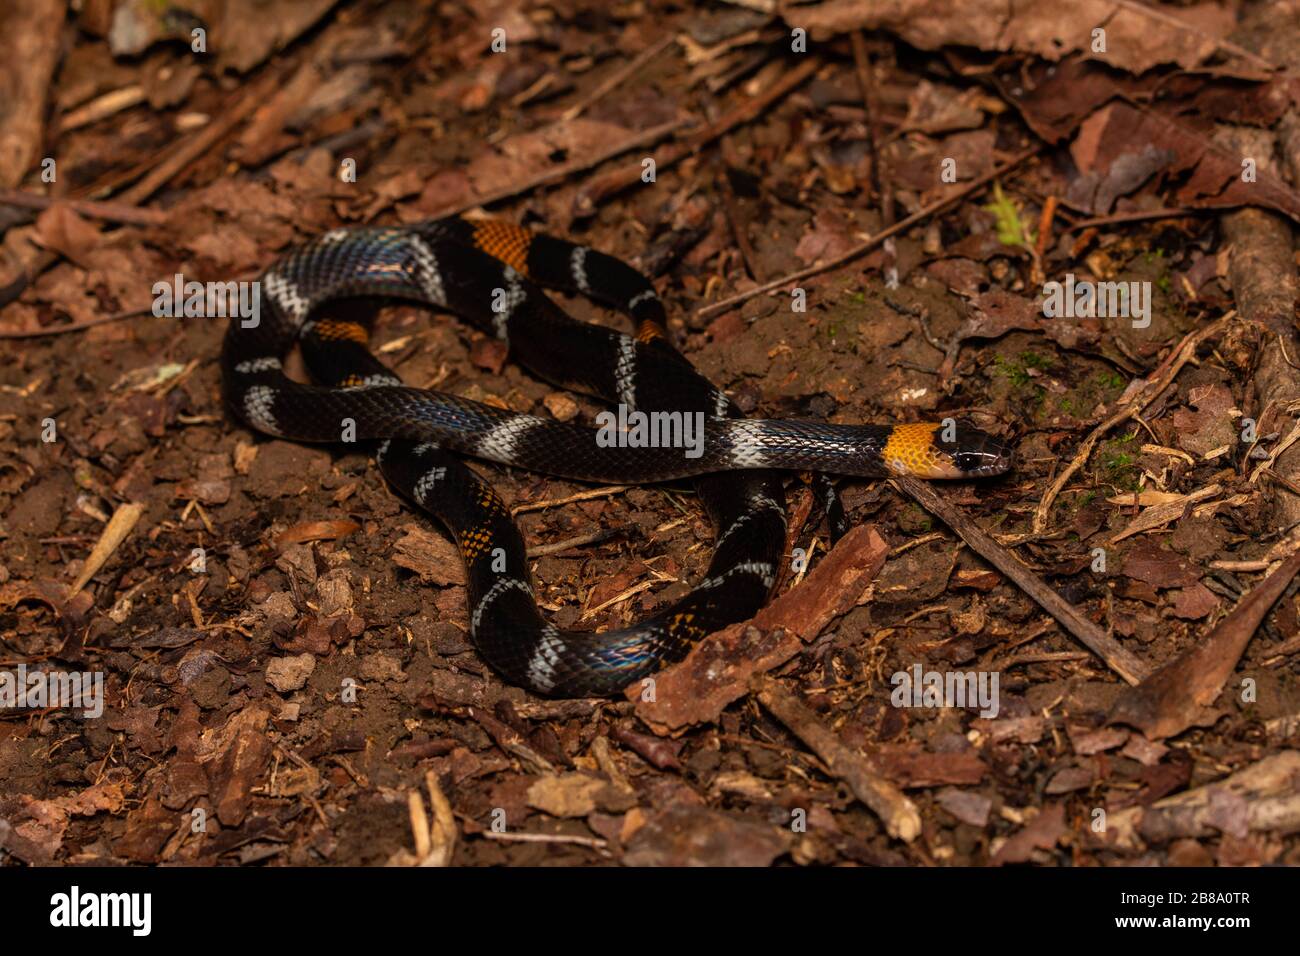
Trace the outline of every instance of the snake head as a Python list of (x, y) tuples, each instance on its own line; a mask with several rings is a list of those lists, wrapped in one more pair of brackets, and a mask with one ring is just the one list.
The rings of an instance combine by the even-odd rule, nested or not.
[(881, 457), (892, 472), (929, 479), (964, 479), (990, 477), (1006, 473), (1014, 463), (1012, 451), (992, 436), (965, 423), (949, 419), (942, 423), (920, 423), (895, 426), (888, 437)]

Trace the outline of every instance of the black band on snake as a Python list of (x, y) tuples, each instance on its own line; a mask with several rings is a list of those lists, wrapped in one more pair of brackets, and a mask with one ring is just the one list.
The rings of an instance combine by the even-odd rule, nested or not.
[[(507, 680), (547, 696), (608, 695), (682, 657), (704, 635), (756, 613), (774, 586), (786, 542), (781, 470), (875, 477), (901, 472), (928, 478), (972, 478), (999, 474), (1010, 468), (1011, 453), (989, 436), (962, 423), (850, 426), (805, 421), (744, 419), (725, 394), (700, 375), (669, 341), (663, 307), (650, 281), (625, 263), (599, 252), (500, 221), (453, 218), (405, 227), (341, 229), (326, 233), (273, 265), (260, 280), (262, 305), (256, 320), (231, 320), (222, 357), (225, 398), (235, 414), (260, 432), (303, 442), (338, 442), (349, 424), (356, 439), (379, 439), (378, 461), (390, 485), (450, 529), (465, 560), (472, 640), (484, 660)], [(705, 578), (681, 601), (631, 628), (595, 633), (561, 631), (546, 622), (537, 608), (523, 540), (501, 498), (457, 456), (467, 455), (571, 479), (636, 484), (691, 477), (718, 534)], [(405, 386), (368, 351), (365, 322), (324, 316), (321, 305), (359, 298), (399, 298), (446, 310), (508, 343), (510, 354), (535, 374), (559, 386), (622, 405), (599, 429), (504, 410), (444, 393)], [(551, 301), (538, 286), (577, 292), (628, 314), (637, 324), (634, 336), (576, 321)], [(295, 383), (282, 372), (282, 360), (297, 342), (316, 385)], [(842, 530), (842, 514), (828, 480), (818, 480), (835, 533)]]

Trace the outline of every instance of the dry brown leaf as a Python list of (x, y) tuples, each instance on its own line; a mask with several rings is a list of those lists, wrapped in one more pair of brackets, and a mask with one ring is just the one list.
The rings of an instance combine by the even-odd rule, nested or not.
[[(1187, 69), (1202, 63), (1219, 49), (1219, 42), (1237, 27), (1233, 9), (1214, 3), (1177, 7), (1150, 3), (1146, 12), (1135, 4), (1122, 5), (1111, 0), (1076, 0), (1068, 4), (1017, 4), (1004, 0), (963, 0), (959, 3), (930, 0), (828, 0), (819, 4), (794, 6), (782, 14), (790, 26), (806, 28), (815, 40), (854, 30), (887, 31), (924, 50), (969, 46), (992, 52), (1014, 51), (1033, 54), (1053, 61), (1080, 50), (1113, 67), (1139, 73), (1161, 63), (1176, 63)], [(1106, 32), (1106, 53), (1092, 53), (1093, 30), (1103, 24)]]
[(1260, 583), (1194, 647), (1135, 687), (1125, 688), (1111, 709), (1107, 722), (1126, 724), (1141, 729), (1148, 739), (1157, 740), (1171, 736), (1207, 719), (1204, 709), (1216, 700), (1254, 633), (1268, 611), (1300, 570), (1300, 552), (1297, 552)]
[(462, 558), (455, 546), (440, 534), (412, 524), (403, 527), (405, 534), (394, 546), (393, 562), (398, 565), (418, 573), (423, 581), (441, 586), (465, 584), (465, 578)]

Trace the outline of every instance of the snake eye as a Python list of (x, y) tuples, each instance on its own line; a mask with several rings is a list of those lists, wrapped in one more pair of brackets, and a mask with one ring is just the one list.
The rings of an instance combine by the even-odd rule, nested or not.
[(986, 433), (970, 427), (959, 426), (955, 441), (947, 446), (954, 465), (963, 477), (987, 477), (1002, 474), (1012, 468), (1013, 456), (1011, 450)]

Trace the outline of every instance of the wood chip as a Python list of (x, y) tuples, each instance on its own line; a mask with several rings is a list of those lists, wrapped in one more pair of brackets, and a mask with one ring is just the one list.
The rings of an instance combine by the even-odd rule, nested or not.
[(82, 571), (69, 593), (69, 597), (78, 593), (104, 565), (130, 533), (143, 513), (144, 505), (136, 503), (124, 503), (117, 508), (86, 561)]
[(921, 833), (921, 818), (916, 806), (898, 788), (878, 774), (866, 758), (850, 748), (821, 723), (817, 715), (774, 680), (766, 678), (757, 694), (760, 702), (821, 758), (833, 774), (847, 783), (858, 798), (879, 816), (890, 836), (909, 843)]
[(846, 535), (800, 585), (784, 593), (760, 611), (751, 622), (738, 623), (713, 634), (696, 646), (684, 661), (655, 674), (653, 699), (643, 699), (646, 689), (640, 681), (627, 688), (626, 697), (637, 702), (636, 715), (659, 734), (679, 733), (693, 724), (715, 720), (724, 708), (749, 692), (751, 679), (785, 663), (835, 619), (855, 606), (884, 563), (889, 548), (873, 526), (857, 526)]
[[(1125, 529), (1110, 538), (1108, 543), (1112, 545), (1130, 536), (1162, 526), (1181, 517), (1185, 512), (1188, 505), (1216, 497), (1222, 493), (1222, 487), (1216, 483), (1188, 494), (1174, 496), (1172, 500), (1156, 503), (1142, 511)], [(1123, 502), (1122, 498), (1109, 500)]]

